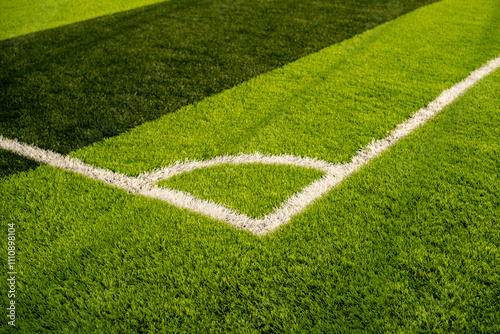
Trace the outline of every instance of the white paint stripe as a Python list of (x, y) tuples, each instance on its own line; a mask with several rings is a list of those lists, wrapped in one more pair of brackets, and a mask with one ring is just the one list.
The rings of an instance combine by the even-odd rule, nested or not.
[[(204, 161), (196, 161), (177, 162), (172, 165), (153, 172), (141, 174), (137, 177), (132, 177), (83, 163), (80, 160), (42, 149), (0, 136), (0, 148), (14, 152), (18, 154), (55, 167), (78, 173), (122, 189), (128, 192), (162, 200), (178, 207), (187, 209), (204, 214), (214, 219), (222, 220), (237, 227), (246, 229), (257, 235), (263, 235), (272, 231), (281, 225), (288, 223), (290, 219), (353, 173), (386, 150), (396, 142), (426, 122), (451, 103), (478, 81), (500, 67), (500, 56), (490, 61), (485, 65), (472, 73), (465, 79), (442, 93), (426, 107), (417, 111), (407, 120), (396, 127), (386, 138), (374, 141), (352, 158), (351, 162), (343, 164), (334, 164), (314, 158), (300, 157), (289, 155), (264, 155), (259, 153), (217, 157)], [(260, 219), (254, 219), (215, 203), (199, 199), (189, 194), (175, 190), (157, 187), (154, 183), (181, 173), (222, 164), (246, 164), (249, 163), (278, 164), (291, 165), (316, 169), (326, 173), (323, 177), (313, 182), (299, 192), (292, 196), (273, 212)]]
[(39, 162), (47, 164), (51, 166), (63, 169), (88, 176), (88, 177), (102, 181), (111, 185), (119, 187), (129, 192), (136, 192), (135, 190), (140, 187), (139, 182), (130, 179), (128, 176), (90, 165), (84, 163), (77, 159), (47, 150), (21, 143), (16, 140), (11, 140), (0, 136), (0, 148), (7, 150), (32, 159)]
[(139, 191), (138, 194), (153, 198), (159, 199), (174, 205), (180, 208), (187, 209), (204, 214), (216, 220), (222, 220), (242, 228), (248, 228), (252, 223), (253, 219), (244, 214), (239, 213), (218, 204), (212, 202), (199, 199), (187, 193), (171, 189), (162, 188), (155, 186), (150, 186)]
[(120, 188), (130, 193), (137, 194), (159, 199), (182, 208), (190, 209), (196, 212), (202, 213), (216, 219), (231, 221), (239, 221), (244, 222), (250, 219), (248, 216), (238, 213), (214, 203), (207, 201), (201, 200), (189, 194), (170, 189), (160, 188), (154, 185), (155, 182), (146, 182), (139, 178), (129, 176), (86, 164), (77, 159), (54, 152), (46, 150), (13, 140), (4, 137), (0, 135), (0, 148), (10, 151), (48, 165), (87, 176), (87, 177), (101, 181), (112, 186)]
[(183, 163), (177, 162), (169, 166), (153, 172), (142, 174), (138, 177), (146, 182), (157, 182), (185, 172), (190, 172), (196, 169), (205, 168), (223, 164), (243, 164), (256, 163), (280, 165), (291, 165), (300, 167), (316, 169), (327, 173), (334, 165), (334, 164), (321, 160), (304, 157), (305, 158), (289, 155), (265, 155), (258, 152), (252, 154), (240, 154), (236, 156), (228, 156), (230, 155), (215, 157), (206, 161), (193, 160), (187, 161)]

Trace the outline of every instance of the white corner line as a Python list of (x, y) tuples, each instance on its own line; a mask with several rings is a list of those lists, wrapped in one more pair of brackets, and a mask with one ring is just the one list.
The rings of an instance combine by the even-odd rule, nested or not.
[[(466, 78), (443, 92), (426, 107), (417, 111), (409, 119), (399, 124), (386, 138), (373, 141), (351, 159), (349, 163), (335, 164), (314, 158), (293, 156), (288, 154), (278, 155), (265, 155), (257, 152), (253, 154), (241, 154), (234, 156), (221, 156), (202, 161), (194, 160), (176, 163), (152, 172), (133, 177), (84, 163), (77, 159), (0, 136), (0, 148), (10, 151), (42, 163), (58, 168), (77, 173), (119, 188), (131, 193), (161, 200), (181, 208), (203, 214), (217, 220), (222, 220), (236, 227), (245, 229), (259, 236), (264, 235), (287, 223), (295, 216), (350, 175), (385, 151), (400, 139), (405, 137), (418, 127), (424, 124), (484, 77), (500, 67), (500, 57), (497, 57), (473, 72)], [(273, 212), (261, 218), (255, 219), (213, 202), (199, 199), (188, 193), (156, 186), (157, 182), (192, 170), (224, 164), (248, 164), (250, 163), (289, 165), (315, 169), (326, 173), (321, 178), (313, 182), (289, 198)]]

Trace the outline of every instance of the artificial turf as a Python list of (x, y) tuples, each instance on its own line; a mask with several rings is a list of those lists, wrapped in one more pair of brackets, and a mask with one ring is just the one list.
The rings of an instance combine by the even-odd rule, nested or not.
[(0, 40), (11, 38), (22, 35), (65, 25), (97, 17), (156, 3), (163, 1), (161, 0), (123, 0), (119, 1), (105, 0), (96, 1), (94, 0), (85, 1), (65, 0), (46, 0), (42, 1), (28, 0), (4, 0), (0, 2)]
[(256, 164), (230, 165), (226, 164), (208, 168), (203, 168), (187, 173), (183, 173), (159, 182), (158, 185), (187, 192), (199, 198), (213, 201), (246, 214), (253, 218), (261, 217), (271, 212), (292, 195), (315, 180), (321, 177), (325, 173), (312, 169), (286, 165), (272, 165)]
[[(0, 227), (6, 232), (8, 224), (16, 224), (17, 270), (17, 330), (21, 333), (141, 333), (187, 332), (227, 333), (328, 332), (499, 333), (500, 270), (499, 183), (500, 149), (500, 71), (496, 71), (425, 125), (387, 151), (272, 234), (261, 237), (159, 201), (132, 195), (88, 178), (46, 166), (0, 178)], [(423, 70), (422, 88), (410, 91), (425, 102), (438, 87), (448, 87), (497, 52), (499, 2), (485, 1), (474, 3), (458, 0), (444, 0), (375, 30), (341, 46), (340, 51), (350, 55), (340, 60), (351, 63), (363, 55), (362, 41), (373, 57), (395, 33), (401, 39), (419, 40), (427, 28), (427, 52), (413, 48), (403, 55), (420, 52), (399, 67), (398, 47), (386, 51), (381, 65), (403, 71), (398, 78), (401, 85)], [(136, 173), (190, 156), (210, 157), (221, 152), (209, 150), (197, 152), (190, 147), (191, 139), (185, 132), (176, 136), (185, 147), (170, 149), (161, 135), (172, 124), (168, 116), (127, 134), (75, 153), (104, 166), (116, 158), (115, 169)], [(255, 138), (263, 138), (289, 124), (290, 112), (278, 108), (269, 121), (258, 123), (241, 137), (244, 143), (260, 144)], [(177, 118), (195, 119), (188, 112), (213, 106), (215, 116), (221, 100), (233, 103), (236, 89), (179, 111)], [(376, 83), (372, 90), (359, 90), (358, 100), (370, 100), (380, 109)], [(382, 71), (365, 64), (353, 81), (361, 80), (365, 71), (374, 81)], [(241, 86), (253, 88), (268, 87), (265, 76)], [(292, 65), (266, 78), (280, 78)], [(224, 152), (233, 139), (217, 142)], [(303, 80), (302, 92), (317, 81)], [(304, 58), (301, 67), (319, 68)], [(0, 238), (0, 248), (7, 249), (7, 238)], [(390, 125), (372, 122), (386, 132)], [(9, 300), (4, 292), (1, 298), (4, 307)], [(397, 101), (413, 101), (411, 97), (402, 96)], [(326, 62), (324, 51), (316, 63)], [(0, 257), (0, 263), (6, 268), (6, 257)], [(12, 329), (2, 322), (2, 332)], [(148, 140), (153, 142), (149, 148), (143, 144)], [(133, 150), (136, 143), (143, 154)], [(403, 41), (400, 46), (416, 45)], [(342, 95), (343, 89), (330, 93)]]
[[(390, 1), (378, 0), (306, 1), (296, 0), (276, 1), (260, 0), (220, 1), (198, 0), (175, 0), (15, 38), (0, 42), (0, 133), (6, 137), (13, 138), (64, 154), (122, 132), (232, 87), (260, 74), (276, 68), (429, 3), (435, 0)], [(0, 151), (1, 160), (10, 163), (11, 158)]]
[(288, 154), (311, 157), (339, 163), (347, 161), (374, 138), (380, 139), (420, 108), (424, 107), (444, 90), (464, 79), (472, 71), (500, 54), (500, 44), (497, 38), (500, 26), (498, 2), (484, 1), (472, 4), (459, 0), (450, 5), (438, 3), (394, 20), (367, 32), (303, 58), (192, 105), (187, 106), (156, 121), (144, 124), (120, 136), (105, 140), (70, 154), (89, 163), (131, 175), (135, 175), (187, 159), (209, 159), (217, 156), (259, 152), (265, 154)]
[(22, 171), (27, 171), (36, 168), (40, 164), (34, 161), (18, 155), (5, 150), (0, 150), (0, 178), (4, 177), (8, 175)]
[(28, 173), (20, 173), (3, 179), (0, 184), (4, 205), (0, 207), (0, 220), (3, 227), (15, 221), (18, 238), (18, 286), (21, 293), (16, 303), (19, 333), (94, 333), (237, 332), (260, 333), (293, 332), (417, 332), (422, 333), (479, 332), (494, 333), (500, 330), (498, 302), (500, 287), (499, 191), (498, 181), (500, 117), (497, 107), (500, 102), (500, 72), (496, 71), (427, 124), (371, 163), (278, 231), (262, 238), (158, 201), (131, 195), (87, 178), (45, 166)]

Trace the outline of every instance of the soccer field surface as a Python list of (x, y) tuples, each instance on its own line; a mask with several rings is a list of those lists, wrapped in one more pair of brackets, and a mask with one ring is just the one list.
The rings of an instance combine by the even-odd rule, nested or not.
[(3, 0), (0, 4), (0, 40), (48, 29), (62, 26), (76, 22), (94, 18), (160, 2), (163, 0), (122, 0), (118, 2), (109, 0), (99, 1), (52, 0), (43, 1), (35, 0)]
[[(81, 34), (94, 25), (101, 27), (100, 19), (31, 35), (22, 40), (4, 40), (2, 80), (0, 143), (5, 162), (22, 161), (0, 178), (0, 219), (4, 235), (0, 244), (7, 254), (9, 228), (15, 227), (15, 263), (2, 256), (5, 277), (15, 268), (16, 298), (1, 293), (5, 308), (15, 299), (16, 330), (22, 333), (133, 333), (198, 332), (270, 333), (281, 332), (390, 332), (431, 333), (500, 331), (500, 212), (500, 112), (500, 38), (500, 3), (496, 1), (442, 0), (402, 15), (378, 26), (312, 53), (312, 45), (285, 57), (258, 70), (246, 70), (254, 60), (234, 64), (235, 71), (214, 75), (214, 85), (227, 76), (228, 82), (213, 90), (195, 90), (196, 80), (177, 74), (189, 63), (186, 58), (174, 67), (159, 61), (158, 54), (145, 50), (155, 70), (139, 71), (145, 78), (123, 73), (136, 83), (113, 83), (107, 71), (92, 90), (81, 82), (82, 72), (71, 67), (79, 58), (85, 68), (98, 64), (92, 76), (121, 60), (88, 62), (59, 48), (43, 51), (45, 41)], [(168, 17), (183, 1), (173, 1), (132, 12), (112, 17), (102, 26), (132, 26), (159, 11)], [(99, 139), (88, 140), (95, 128), (75, 125), (75, 135), (56, 130), (71, 123), (70, 115), (83, 106), (82, 116), (111, 115), (98, 121)], [(66, 113), (50, 112), (51, 106), (78, 97), (80, 86), (91, 102), (69, 106)], [(93, 57), (113, 44), (85, 39)], [(32, 49), (54, 62), (38, 68), (28, 50)], [(225, 6), (223, 12), (236, 16), (244, 1)], [(15, 332), (6, 320), (0, 329)], [(189, 53), (194, 44), (175, 51)], [(170, 95), (186, 99), (169, 103)], [(133, 69), (142, 66), (123, 59)], [(230, 79), (242, 72), (243, 81)], [(164, 107), (170, 112), (155, 112)]]

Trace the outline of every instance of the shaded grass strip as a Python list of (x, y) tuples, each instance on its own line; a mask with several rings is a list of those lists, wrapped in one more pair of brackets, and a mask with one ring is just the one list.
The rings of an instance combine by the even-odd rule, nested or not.
[(84, 146), (117, 134), (234, 86), (260, 74), (274, 69), (327, 46), (345, 39), (428, 3), (434, 0), (396, 1), (390, 6), (383, 0), (372, 1), (356, 0), (303, 2), (298, 0), (276, 1), (261, 0), (257, 1), (243, 0), (234, 2), (199, 0), (176, 0), (0, 42), (0, 134), (64, 154)]
[(339, 44), (327, 48), (219, 94), (164, 117), (157, 121), (145, 124), (127, 133), (74, 153), (85, 162), (134, 175), (189, 158), (202, 160), (227, 154), (234, 155), (241, 153), (287, 154), (312, 157), (333, 162), (345, 162), (374, 139), (380, 139), (415, 112), (424, 107), (444, 90), (467, 77), (469, 73), (500, 54), (500, 44), (496, 37), (500, 31), (499, 9), (496, 1), (484, 1), (472, 4), (462, 0), (452, 0), (428, 6)]
[(22, 171), (26, 171), (31, 170), (39, 166), (39, 163), (32, 160), (7, 151), (0, 148), (0, 178)]

